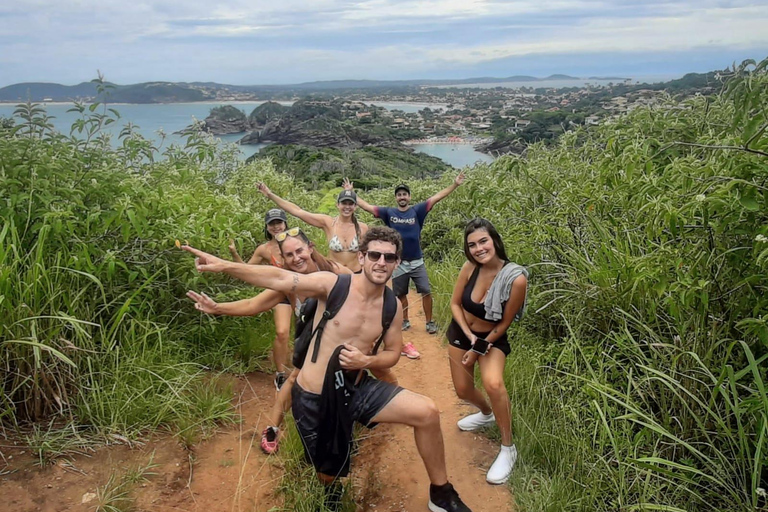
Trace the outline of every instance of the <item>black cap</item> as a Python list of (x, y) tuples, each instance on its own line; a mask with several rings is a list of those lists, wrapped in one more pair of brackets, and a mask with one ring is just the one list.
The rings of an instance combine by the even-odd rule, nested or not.
[(269, 224), (271, 222), (275, 220), (281, 220), (287, 224), (287, 217), (285, 211), (281, 209), (277, 208), (273, 208), (268, 211), (265, 216), (265, 224)]
[(351, 201), (357, 204), (357, 196), (355, 192), (351, 190), (343, 190), (338, 196), (337, 203), (341, 203), (343, 201)]
[(404, 183), (402, 183), (395, 187), (395, 193), (396, 195), (399, 190), (405, 190), (410, 196), (410, 188)]

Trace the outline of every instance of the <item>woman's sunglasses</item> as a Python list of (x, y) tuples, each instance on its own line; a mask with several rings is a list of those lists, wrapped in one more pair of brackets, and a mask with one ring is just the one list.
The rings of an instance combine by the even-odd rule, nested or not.
[(386, 263), (395, 263), (398, 259), (397, 253), (384, 253), (377, 251), (367, 251), (367, 256), (370, 261), (374, 262), (378, 262), (383, 255)]
[(295, 227), (282, 232), (275, 235), (276, 242), (282, 242), (289, 236), (293, 237), (298, 236), (301, 231), (300, 227)]

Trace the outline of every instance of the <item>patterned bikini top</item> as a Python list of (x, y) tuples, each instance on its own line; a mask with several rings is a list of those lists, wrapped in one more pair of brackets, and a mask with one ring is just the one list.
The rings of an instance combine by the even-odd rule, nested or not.
[(338, 216), (333, 223), (334, 233), (333, 237), (329, 240), (328, 245), (330, 250), (334, 252), (358, 252), (359, 248), (359, 241), (356, 233), (349, 246), (346, 250), (343, 246), (338, 236), (335, 232), (335, 227)]

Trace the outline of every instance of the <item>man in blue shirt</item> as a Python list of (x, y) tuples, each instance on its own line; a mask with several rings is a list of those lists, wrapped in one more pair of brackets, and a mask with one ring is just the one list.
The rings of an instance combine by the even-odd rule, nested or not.
[[(422, 295), (422, 303), (426, 321), (426, 330), (431, 334), (437, 333), (437, 326), (432, 317), (432, 305), (431, 288), (424, 263), (420, 236), (425, 218), (435, 204), (446, 197), (463, 183), (465, 176), (462, 170), (452, 184), (423, 202), (410, 206), (411, 195), (408, 185), (400, 184), (395, 189), (396, 207), (372, 206), (358, 196), (358, 206), (380, 219), (388, 226), (399, 232), (403, 240), (402, 261), (392, 275), (393, 290), (403, 304), (403, 321), (402, 330), (410, 329), (407, 294), (410, 280), (414, 281), (417, 292)], [(403, 345), (402, 354), (412, 359), (420, 358), (420, 354), (410, 342)], [(343, 188), (351, 190), (353, 186), (347, 179)]]

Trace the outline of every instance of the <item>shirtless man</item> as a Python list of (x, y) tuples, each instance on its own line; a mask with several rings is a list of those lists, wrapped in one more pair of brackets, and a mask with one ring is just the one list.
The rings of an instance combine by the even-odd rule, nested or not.
[[(313, 349), (309, 351), (293, 389), (293, 413), (307, 456), (324, 482), (329, 483), (348, 473), (348, 453), (341, 458), (322, 456), (328, 449), (327, 443), (317, 443), (317, 436), (338, 430), (335, 417), (321, 417), (322, 400), (328, 399), (326, 374), (329, 367), (338, 366), (345, 372), (341, 383), (354, 381), (359, 370), (391, 368), (399, 360), (402, 343), (402, 331), (395, 327), (385, 332), (381, 351), (370, 355), (373, 344), (381, 336), (382, 312), (385, 286), (400, 260), (402, 240), (394, 230), (384, 227), (370, 228), (363, 238), (357, 257), (363, 272), (352, 276), (348, 297), (336, 315), (325, 327), (316, 361), (312, 361)], [(348, 388), (351, 394), (347, 411), (351, 419), (371, 427), (378, 423), (399, 423), (413, 427), (416, 444), (431, 482), (428, 508), (433, 512), (470, 512), (448, 481), (439, 412), (434, 402), (429, 398), (368, 376), (367, 371), (357, 385)], [(199, 272), (222, 272), (257, 286), (287, 293), (298, 293), (319, 298), (316, 323), (325, 308), (325, 302), (338, 278), (335, 274), (323, 272), (303, 275), (269, 266), (251, 266), (227, 261), (190, 247), (182, 247), (196, 256), (195, 264)], [(399, 305), (392, 325), (398, 326), (402, 321), (402, 309)]]

